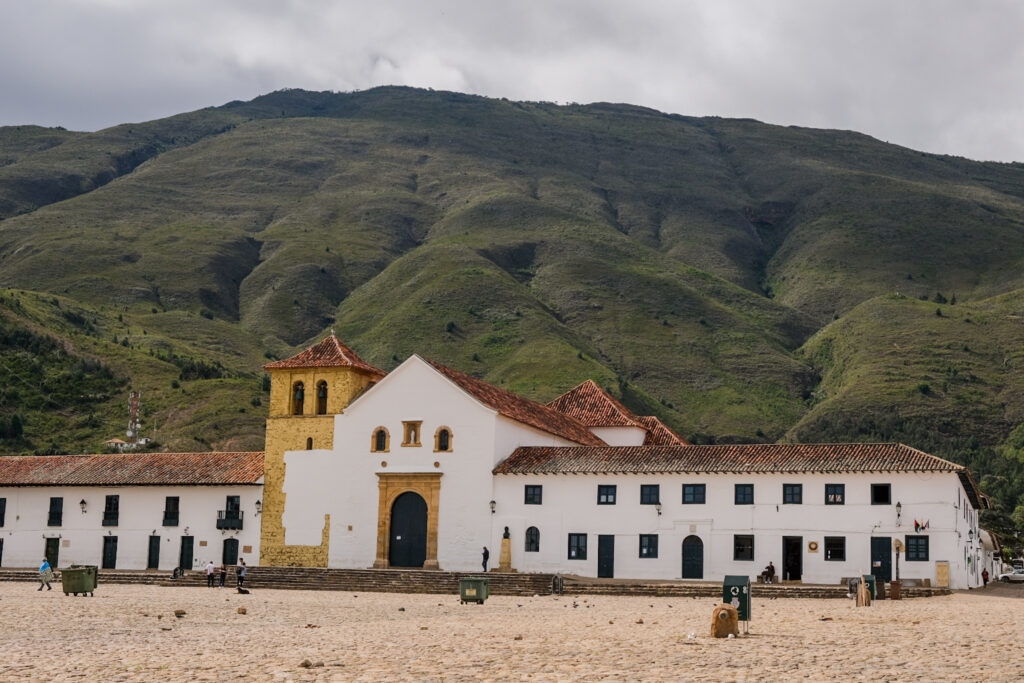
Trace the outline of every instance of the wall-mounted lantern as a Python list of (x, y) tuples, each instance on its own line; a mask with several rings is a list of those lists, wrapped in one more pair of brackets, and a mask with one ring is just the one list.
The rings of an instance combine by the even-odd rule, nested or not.
[(492, 499), (489, 503), (490, 510), (492, 514), (495, 514), (496, 510), (496, 501)]
[(896, 526), (900, 526), (902, 521), (902, 506), (900, 502), (897, 502), (895, 507), (897, 516), (896, 519)]
[(87, 510), (87, 503), (85, 499), (82, 499), (79, 504), (82, 513), (85, 514)]
[(659, 502), (655, 504), (655, 508), (659, 517), (662, 515), (662, 506), (660, 502)]
[(256, 515), (260, 515), (262, 511), (263, 504), (262, 503), (259, 499), (255, 501), (255, 503)]

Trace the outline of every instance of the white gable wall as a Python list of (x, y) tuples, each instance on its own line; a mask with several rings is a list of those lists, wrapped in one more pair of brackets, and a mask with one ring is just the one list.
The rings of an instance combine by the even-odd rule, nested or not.
[(611, 446), (642, 446), (647, 436), (647, 430), (639, 427), (591, 427), (591, 431)]
[[(478, 402), (420, 358), (413, 356), (335, 418), (334, 450), (286, 452), (285, 507), (283, 518), (287, 544), (319, 545), (325, 513), (331, 516), (329, 567), (366, 568), (373, 565), (376, 553), (378, 525), (378, 474), (421, 473), (441, 475), (438, 529), (438, 563), (443, 570), (473, 570), (479, 568), (482, 546), (487, 545), (497, 559), (501, 528), (495, 532), (489, 503), (494, 497), (492, 469), (498, 461), (520, 445), (572, 445), (566, 440), (509, 419)], [(404, 421), (421, 421), (420, 446), (402, 446)], [(372, 435), (381, 426), (391, 434), (389, 452), (372, 452)], [(451, 452), (434, 452), (434, 434), (443, 426), (451, 432)]]

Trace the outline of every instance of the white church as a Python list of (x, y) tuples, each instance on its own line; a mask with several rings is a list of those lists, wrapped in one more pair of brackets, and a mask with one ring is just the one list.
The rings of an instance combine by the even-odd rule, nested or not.
[[(655, 418), (635, 415), (591, 380), (544, 405), (415, 355), (388, 374), (366, 363), (332, 334), (296, 356), (269, 364), (271, 397), (262, 467), (243, 476), (219, 470), (192, 482), (176, 477), (129, 480), (117, 474), (133, 460), (160, 455), (192, 462), (252, 458), (252, 454), (125, 454), (63, 458), (112, 458), (106, 475), (40, 477), (46, 457), (0, 458), (0, 528), (9, 548), (3, 566), (30, 566), (55, 546), (74, 548), (78, 563), (106, 563), (111, 529), (98, 523), (54, 528), (46, 524), (45, 500), (106, 501), (112, 494), (133, 502), (130, 515), (122, 508), (115, 567), (142, 568), (229, 561), (240, 552), (252, 564), (349, 568), (419, 567), (452, 571), (480, 571), (482, 548), (490, 548), (489, 570), (572, 574), (587, 577), (721, 581), (725, 575), (757, 576), (771, 561), (779, 580), (831, 585), (862, 573), (959, 589), (981, 586), (981, 570), (992, 558), (977, 522), (987, 502), (966, 468), (901, 444), (690, 445)], [(200, 521), (191, 523), (190, 557), (184, 557), (185, 534), (154, 522), (172, 497), (187, 501)], [(236, 513), (244, 513), (243, 529), (223, 529), (233, 524)], [(173, 549), (153, 557), (153, 544)]]

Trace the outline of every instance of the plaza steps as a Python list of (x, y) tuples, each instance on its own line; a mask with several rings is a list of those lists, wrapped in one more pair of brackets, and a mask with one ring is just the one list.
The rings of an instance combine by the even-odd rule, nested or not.
[[(272, 589), (441, 594), (458, 595), (461, 578), (483, 578), (482, 572), (453, 572), (410, 569), (329, 569), (323, 568), (258, 566), (249, 568), (245, 585), (253, 590)], [(527, 596), (560, 593), (567, 595), (614, 595), (687, 598), (722, 598), (721, 582), (696, 581), (649, 581), (625, 579), (599, 579), (566, 575), (487, 572), (490, 595)], [(99, 570), (97, 583), (100, 590), (104, 584), (139, 584), (206, 587), (205, 570), (191, 570), (178, 578), (170, 572), (158, 570)], [(767, 585), (751, 583), (751, 597), (759, 599), (794, 598), (847, 598), (846, 585), (826, 585), (785, 582)], [(38, 572), (34, 569), (0, 568), (0, 581), (38, 582)], [(903, 585), (901, 597), (912, 598), (951, 594), (948, 588)], [(227, 586), (234, 588), (236, 581), (233, 566), (228, 569)]]
[[(336, 591), (445, 594), (459, 594), (460, 579), (487, 576), (490, 594), (523, 596), (540, 594), (544, 595), (552, 593), (552, 575), (547, 574), (480, 572), (453, 572), (412, 569), (329, 569), (321, 568), (260, 566), (249, 567), (244, 586), (259, 589), (331, 590)], [(170, 584), (206, 586), (205, 570), (195, 570), (177, 579), (166, 579)], [(229, 567), (227, 582), (231, 587), (235, 585), (234, 567)]]

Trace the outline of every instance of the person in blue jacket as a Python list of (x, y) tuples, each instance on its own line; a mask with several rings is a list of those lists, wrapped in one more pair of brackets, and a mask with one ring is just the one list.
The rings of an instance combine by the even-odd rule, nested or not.
[(42, 591), (44, 584), (47, 590), (52, 590), (51, 582), (54, 578), (52, 569), (47, 559), (44, 557), (39, 570), (40, 584), (39, 591)]

